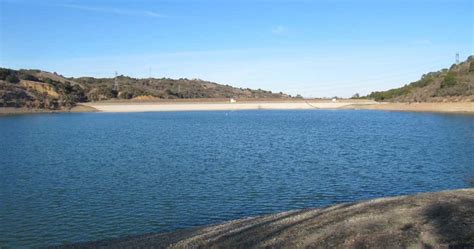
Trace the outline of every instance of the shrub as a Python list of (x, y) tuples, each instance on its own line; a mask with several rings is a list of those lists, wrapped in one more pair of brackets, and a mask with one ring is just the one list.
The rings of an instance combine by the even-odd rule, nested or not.
[(471, 61), (470, 63), (469, 72), (474, 72), (474, 61)]
[(440, 88), (436, 90), (435, 96), (443, 97), (450, 96), (467, 96), (471, 94), (470, 91), (469, 86), (470, 85), (458, 82), (456, 84), (450, 87)]
[(20, 81), (16, 75), (15, 74), (11, 74), (9, 75), (5, 78), (5, 82), (6, 81), (10, 83), (18, 83)]
[(442, 82), (441, 83), (441, 88), (444, 88), (451, 87), (457, 84), (457, 82), (456, 78), (455, 73), (451, 72), (449, 72), (444, 78)]
[(30, 74), (21, 74), (20, 77), (20, 79), (24, 80), (35, 81), (39, 81), (39, 79), (34, 76)]
[(0, 68), (0, 80), (6, 80), (6, 78), (10, 75), (14, 73), (12, 70), (4, 68)]
[(412, 83), (409, 85), (413, 87), (417, 87), (421, 88), (426, 86), (433, 82), (433, 78), (431, 77), (424, 77), (420, 80)]
[(123, 92), (119, 92), (118, 97), (122, 99), (129, 99), (133, 98), (133, 93), (132, 93), (128, 91), (121, 91)]

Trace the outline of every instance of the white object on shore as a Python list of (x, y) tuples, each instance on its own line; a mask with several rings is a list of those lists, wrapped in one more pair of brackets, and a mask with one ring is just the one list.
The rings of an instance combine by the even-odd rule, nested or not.
[(231, 98), (230, 101), (230, 103), (236, 103), (237, 101), (235, 99)]
[(333, 97), (332, 102), (336, 102), (337, 100), (338, 99), (334, 98)]

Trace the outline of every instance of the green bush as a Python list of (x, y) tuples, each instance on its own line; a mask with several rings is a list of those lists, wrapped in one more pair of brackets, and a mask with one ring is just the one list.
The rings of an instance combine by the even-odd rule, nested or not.
[(406, 85), (400, 88), (392, 89), (387, 91), (379, 92), (373, 92), (366, 97), (371, 98), (377, 101), (382, 101), (392, 99), (399, 96), (405, 95), (411, 92), (414, 88), (411, 84), (410, 85)]
[(4, 68), (0, 68), (0, 80), (6, 80), (7, 77), (11, 74), (13, 74), (13, 71), (9, 69)]
[(21, 74), (20, 77), (20, 79), (24, 80), (35, 81), (39, 81), (39, 79), (34, 76), (30, 74)]
[(456, 82), (458, 83), (450, 87), (446, 87), (437, 89), (435, 96), (443, 97), (452, 96), (467, 96), (471, 94), (470, 91), (469, 85), (464, 83)]
[(119, 92), (118, 97), (122, 99), (129, 99), (133, 98), (133, 93), (128, 91), (121, 91), (123, 92)]
[(425, 77), (421, 79), (421, 80), (414, 82), (409, 85), (412, 87), (417, 87), (421, 88), (426, 86), (433, 82), (433, 78), (431, 77)]
[(13, 70), (8, 69), (4, 68), (0, 68), (0, 80), (2, 80), (6, 81), (10, 83), (18, 83), (19, 81), (19, 79), (16, 72)]
[(456, 75), (454, 72), (449, 72), (444, 78), (442, 82), (440, 87), (443, 88), (451, 87), (456, 85), (457, 84)]
[(5, 82), (6, 81), (10, 83), (18, 83), (20, 81), (16, 75), (15, 74), (11, 74), (9, 75), (5, 78)]
[(474, 72), (474, 61), (471, 61), (470, 63), (469, 72)]

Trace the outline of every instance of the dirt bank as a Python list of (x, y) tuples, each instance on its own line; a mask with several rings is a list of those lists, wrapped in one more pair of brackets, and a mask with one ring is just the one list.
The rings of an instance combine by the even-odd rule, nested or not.
[(446, 103), (440, 102), (435, 102), (431, 103), (390, 103), (368, 104), (348, 105), (343, 107), (343, 109), (358, 109), (377, 110), (400, 111), (423, 112), (434, 112), (457, 113), (465, 113), (474, 114), (474, 102), (450, 102)]
[(61, 248), (246, 248), (303, 248), (307, 247), (318, 248), (474, 248), (474, 189), (463, 189), (459, 190), (389, 198), (384, 198), (361, 202), (336, 205), (326, 208), (299, 210), (258, 217), (251, 217), (206, 227), (159, 234), (150, 234), (141, 236), (70, 245)]

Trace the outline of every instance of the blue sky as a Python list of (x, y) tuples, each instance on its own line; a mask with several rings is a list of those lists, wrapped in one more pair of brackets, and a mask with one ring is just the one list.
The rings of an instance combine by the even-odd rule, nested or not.
[(312, 97), (350, 96), (357, 92), (362, 94), (400, 86), (420, 78), (423, 73), (449, 67), (454, 61), (455, 53), (460, 53), (461, 60), (474, 53), (474, 0), (388, 0), (384, 1), (366, 0), (305, 1), (273, 0), (239, 0), (219, 1), (215, 0), (119, 1), (51, 1), (1, 0), (0, 66), (17, 69), (32, 68), (57, 72), (67, 76), (113, 77), (114, 72), (135, 77), (152, 77), (198, 78), (241, 87), (259, 88)]

